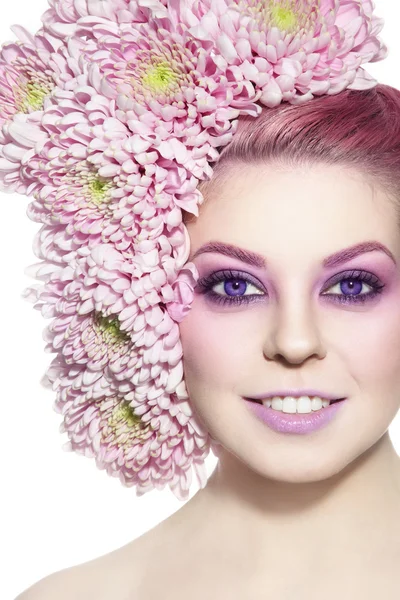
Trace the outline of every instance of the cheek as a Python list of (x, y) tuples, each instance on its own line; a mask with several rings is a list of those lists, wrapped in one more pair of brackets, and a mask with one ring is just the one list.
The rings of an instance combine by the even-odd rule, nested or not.
[(377, 308), (369, 314), (360, 315), (360, 322), (358, 328), (350, 324), (347, 330), (347, 336), (343, 330), (339, 346), (344, 350), (349, 371), (359, 382), (361, 388), (369, 384), (378, 394), (387, 391), (389, 396), (400, 392), (400, 299), (397, 294), (391, 296)]
[(193, 309), (179, 325), (182, 345), (184, 370), (187, 377), (200, 379), (207, 378), (207, 382), (222, 387), (228, 383), (233, 384), (235, 375), (239, 376), (244, 357), (249, 352), (241, 341), (242, 337), (238, 331), (233, 318), (220, 316), (213, 318), (208, 311)]

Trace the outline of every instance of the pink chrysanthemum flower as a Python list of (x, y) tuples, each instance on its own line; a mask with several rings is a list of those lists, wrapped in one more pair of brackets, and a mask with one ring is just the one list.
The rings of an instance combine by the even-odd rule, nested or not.
[(14, 30), (19, 37), (20, 41), (4, 45), (0, 54), (0, 177), (2, 191), (27, 194), (32, 182), (24, 170), (24, 166), (35, 153), (36, 144), (43, 140), (46, 134), (40, 127), (41, 118), (46, 107), (51, 105), (51, 99), (56, 90), (68, 89), (68, 87), (82, 71), (79, 61), (79, 46), (70, 44), (67, 52), (66, 47), (60, 47), (56, 50), (49, 38), (43, 32), (33, 36), (23, 28), (15, 26)]
[(14, 31), (19, 35), (20, 41), (12, 42), (3, 45), (0, 55), (0, 126), (6, 121), (18, 113), (28, 114), (37, 113), (37, 119), (41, 118), (40, 113), (44, 108), (47, 100), (57, 85), (61, 85), (72, 78), (73, 74), (66, 61), (61, 54), (54, 58), (55, 49), (52, 45), (50, 39), (44, 34), (39, 33), (33, 37), (28, 31), (21, 27), (14, 27)]
[(107, 94), (111, 98), (116, 98), (121, 120), (129, 120), (134, 115), (142, 115), (145, 111), (157, 117), (157, 124), (169, 132), (169, 137), (177, 139), (188, 148), (196, 146), (196, 154), (204, 153), (207, 143), (215, 147), (226, 145), (232, 138), (239, 114), (259, 115), (261, 108), (256, 102), (261, 92), (256, 93), (253, 86), (238, 69), (231, 70), (220, 57), (210, 52), (209, 45), (195, 39), (184, 28), (178, 27), (174, 32), (171, 22), (162, 21), (169, 29), (159, 26), (155, 20), (133, 26), (129, 24), (118, 25), (91, 17), (80, 24), (76, 35), (87, 38), (90, 34), (92, 38), (82, 51), (87, 61), (97, 64), (102, 77), (109, 88)]
[[(60, 428), (61, 433), (67, 432), (71, 440), (63, 445), (63, 450), (72, 451), (90, 458), (94, 457), (98, 468), (106, 471), (108, 475), (118, 478), (127, 487), (136, 486), (136, 496), (141, 496), (154, 489), (162, 491), (167, 485), (179, 500), (187, 502), (192, 481), (192, 468), (195, 472), (199, 486), (204, 487), (207, 481), (207, 474), (204, 461), (210, 449), (210, 444), (205, 441), (206, 436), (201, 429), (197, 430), (189, 421), (186, 425), (180, 422), (188, 419), (182, 410), (174, 414), (167, 410), (149, 409), (144, 415), (138, 415), (127, 396), (115, 393), (93, 400), (88, 398), (81, 391), (71, 390), (64, 394), (65, 399), (56, 401), (56, 410), (65, 416)], [(60, 377), (60, 368), (57, 368), (57, 381)]]
[[(45, 282), (43, 286), (26, 288), (25, 295), (46, 318), (54, 318), (45, 331), (46, 351), (58, 353), (42, 381), (57, 391), (56, 410), (64, 415), (63, 431), (67, 431), (70, 439), (67, 448), (96, 458), (97, 465), (129, 485), (137, 484), (138, 496), (155, 487), (162, 490), (167, 484), (180, 500), (187, 499), (191, 478), (190, 468), (194, 467), (202, 487), (205, 482), (204, 460), (209, 451), (211, 440), (193, 415), (183, 377), (182, 350), (177, 321), (179, 304), (182, 318), (192, 301), (196, 270), (183, 267), (178, 278), (177, 271), (186, 258), (182, 253), (186, 236), (182, 224), (174, 236), (177, 257), (172, 258), (171, 240), (164, 235), (154, 242), (142, 241), (130, 263), (110, 245), (98, 245), (89, 255), (87, 247), (81, 249), (82, 257), (73, 260), (69, 266), (60, 268), (56, 265), (32, 265), (29, 272)], [(159, 304), (171, 304), (175, 320)], [(178, 294), (170, 282), (181, 285)]]
[(214, 45), (232, 71), (239, 71), (246, 80), (254, 82), (256, 89), (263, 91), (259, 102), (271, 108), (285, 101), (296, 104), (311, 100), (314, 95), (335, 94), (345, 89), (367, 89), (375, 86), (377, 82), (360, 65), (366, 62), (373, 62), (384, 59), (388, 52), (386, 45), (376, 37), (384, 26), (384, 20), (373, 15), (373, 3), (369, 0), (286, 0), (281, 1), (235, 0), (187, 0), (178, 3), (169, 1), (166, 10), (175, 27), (185, 24), (195, 38)]

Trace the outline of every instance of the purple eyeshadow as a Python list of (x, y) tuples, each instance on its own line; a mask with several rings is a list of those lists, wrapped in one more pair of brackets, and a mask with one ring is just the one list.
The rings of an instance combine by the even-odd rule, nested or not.
[[(246, 273), (230, 270), (225, 270), (218, 272), (214, 272), (208, 276), (200, 279), (198, 285), (201, 294), (205, 294), (211, 301), (217, 304), (232, 305), (248, 304), (263, 299), (266, 294), (243, 295), (249, 283), (260, 289), (260, 285), (257, 279)], [(365, 271), (353, 271), (355, 270), (342, 273), (335, 277), (329, 282), (328, 289), (334, 285), (340, 282), (343, 295), (337, 294), (323, 294), (335, 302), (343, 304), (363, 304), (373, 300), (382, 292), (385, 287), (376, 276)], [(225, 282), (224, 291), (227, 295), (225, 296), (212, 290), (213, 287), (220, 282)], [(360, 294), (363, 284), (367, 284), (373, 289), (369, 293)]]

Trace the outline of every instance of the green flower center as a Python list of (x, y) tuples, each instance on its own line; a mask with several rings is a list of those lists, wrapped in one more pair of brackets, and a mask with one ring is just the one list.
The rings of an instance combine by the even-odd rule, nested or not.
[[(111, 451), (115, 448), (122, 449), (122, 454), (129, 453), (134, 446), (146, 444), (149, 439), (154, 436), (154, 429), (151, 424), (143, 421), (142, 418), (134, 413), (134, 409), (125, 398), (114, 397), (113, 407), (109, 402), (98, 401), (99, 413), (103, 413), (102, 436), (102, 444), (108, 446)], [(147, 458), (142, 461), (138, 461), (143, 465), (147, 462)]]
[(274, 4), (271, 8), (271, 14), (273, 23), (281, 30), (290, 30), (296, 26), (297, 22), (297, 17), (294, 11), (289, 8), (285, 8)]
[(102, 180), (100, 177), (95, 177), (86, 184), (86, 188), (88, 193), (91, 200), (97, 204), (101, 204), (107, 199), (109, 195), (108, 193), (112, 185), (111, 181)]
[(44, 99), (48, 93), (47, 89), (35, 86), (35, 84), (31, 83), (27, 86), (26, 96), (25, 100), (27, 104), (36, 110), (40, 109), (43, 105)]
[[(170, 43), (158, 39), (155, 33), (140, 41), (139, 48), (133, 48), (126, 63), (121, 62), (119, 55), (115, 54), (115, 68), (108, 74), (108, 80), (114, 84), (119, 93), (134, 97), (139, 104), (151, 103), (155, 100), (161, 104), (177, 105), (180, 109), (184, 107), (182, 90), (194, 86), (195, 73), (198, 59), (191, 49), (174, 42)], [(124, 47), (130, 48), (130, 40), (122, 41)], [(107, 61), (106, 68), (108, 72), (109, 66)]]
[(155, 93), (162, 93), (168, 90), (171, 85), (175, 84), (178, 79), (178, 75), (173, 70), (168, 62), (162, 61), (156, 65), (150, 67), (142, 77), (142, 83), (149, 88)]
[(259, 25), (262, 29), (267, 30), (276, 27), (281, 31), (289, 32), (293, 34), (298, 31), (302, 30), (306, 31), (313, 30), (314, 24), (320, 13), (319, 6), (321, 0), (233, 0), (244, 14), (249, 14), (258, 21)]
[(62, 201), (65, 191), (65, 187), (74, 196), (77, 204), (93, 207), (94, 204), (96, 209), (104, 213), (108, 211), (110, 202), (112, 198), (111, 193), (112, 188), (115, 187), (114, 180), (109, 178), (100, 177), (96, 169), (86, 161), (82, 161), (73, 167), (65, 167), (65, 173), (63, 179), (63, 184), (60, 189), (60, 200)]
[(27, 113), (43, 109), (45, 98), (50, 95), (54, 87), (54, 82), (44, 75), (38, 73), (37, 75), (29, 79), (23, 78), (18, 86), (13, 87), (15, 100), (16, 112)]
[(134, 427), (134, 426), (142, 423), (140, 417), (133, 413), (133, 409), (126, 400), (122, 402), (122, 403), (116, 406), (111, 417), (110, 416), (109, 422), (110, 426), (114, 427), (118, 427), (122, 420), (128, 427)]
[(104, 342), (108, 345), (117, 345), (124, 344), (129, 341), (130, 337), (127, 333), (120, 330), (120, 325), (118, 317), (104, 317), (101, 313), (97, 313), (95, 319), (98, 329), (101, 331)]

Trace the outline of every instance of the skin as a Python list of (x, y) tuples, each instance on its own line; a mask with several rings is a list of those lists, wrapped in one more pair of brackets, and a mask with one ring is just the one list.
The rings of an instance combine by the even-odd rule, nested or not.
[[(287, 565), (294, 585), (320, 578), (326, 587), (326, 575), (334, 582), (333, 573), (364, 576), (370, 564), (370, 585), (380, 564), (381, 584), (383, 572), (396, 581), (400, 556), (400, 462), (387, 431), (400, 406), (400, 237), (394, 206), (387, 195), (356, 172), (326, 165), (284, 170), (265, 165), (235, 165), (219, 189), (210, 189), (198, 217), (187, 224), (191, 242), (190, 261), (202, 244), (214, 240), (230, 243), (263, 255), (269, 263), (266, 271), (218, 254), (202, 254), (193, 260), (201, 278), (221, 269), (237, 269), (258, 279), (259, 286), (248, 285), (243, 294), (265, 294), (257, 303), (230, 306), (214, 304), (197, 290), (191, 311), (180, 324), (185, 379), (194, 411), (220, 446), (219, 464), (204, 488), (170, 519), (168, 532), (183, 543), (188, 538), (204, 557), (229, 557), (225, 574), (254, 583), (256, 591), (272, 576), (275, 582), (287, 580)], [(249, 411), (242, 397), (293, 386), (320, 388), (350, 398), (337, 416), (327, 427), (308, 435), (279, 434), (258, 421)], [(322, 292), (349, 293), (328, 282), (337, 274), (351, 269), (366, 270), (386, 285), (379, 298), (363, 304), (343, 305), (323, 297)], [(385, 244), (395, 256), (396, 264), (386, 255), (374, 250), (338, 267), (323, 270), (322, 258), (354, 244), (373, 239)], [(226, 296), (223, 283), (214, 284), (214, 291)], [(216, 580), (225, 569), (220, 559)], [(369, 284), (364, 284), (360, 294), (371, 291)]]

